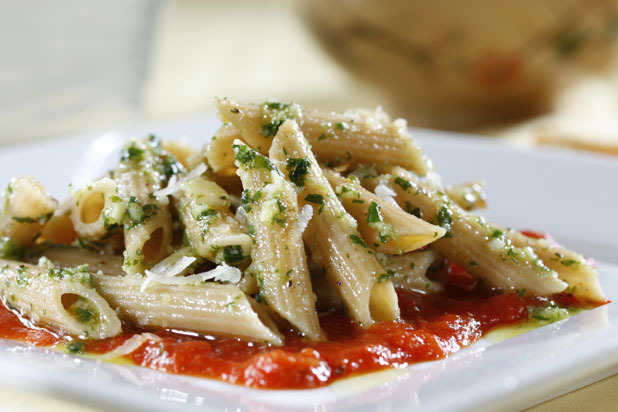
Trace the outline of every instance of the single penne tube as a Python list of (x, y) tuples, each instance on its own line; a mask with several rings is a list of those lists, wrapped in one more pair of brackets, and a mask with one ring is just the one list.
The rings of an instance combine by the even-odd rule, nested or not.
[(581, 255), (565, 248), (549, 239), (527, 236), (519, 232), (510, 230), (505, 230), (506, 236), (512, 241), (514, 245), (521, 248), (530, 247), (541, 258), (545, 265), (556, 272), (561, 279), (569, 284), (567, 291), (581, 300), (597, 303), (602, 303), (606, 301), (600, 285), (598, 271), (593, 262)]
[(422, 247), (442, 237), (447, 232), (444, 228), (428, 223), (421, 219), (405, 212), (397, 205), (393, 204), (362, 187), (357, 179), (349, 179), (330, 169), (324, 167), (323, 172), (334, 189), (347, 212), (351, 214), (358, 223), (358, 228), (365, 242), (380, 253), (395, 254), (407, 253)]
[[(301, 216), (295, 190), (276, 166), (263, 156), (238, 140), (234, 145), (236, 161), (244, 189), (243, 195), (244, 203), (241, 207), (245, 208), (255, 243), (251, 251), (252, 264), (259, 288), (258, 298), (266, 304), (311, 340), (324, 340), (325, 336), (320, 327), (302, 239)], [(304, 216), (306, 220), (312, 216)], [(308, 207), (309, 214), (312, 209)]]
[(92, 183), (81, 189), (72, 193), (72, 201), (71, 218), (74, 230), (80, 237), (91, 240), (97, 240), (108, 236), (123, 223), (126, 206), (118, 195), (117, 185), (115, 181), (106, 177)]
[(503, 232), (480, 217), (465, 212), (443, 193), (422, 183), (414, 174), (399, 167), (392, 167), (389, 174), (380, 178), (363, 179), (362, 183), (371, 189), (380, 183), (387, 184), (396, 192), (396, 200), (402, 208), (446, 229), (447, 233), (444, 237), (433, 243), (432, 247), (445, 257), (489, 285), (506, 291), (516, 291), (530, 295), (549, 295), (565, 290), (567, 284), (560, 279), (555, 271), (547, 267), (530, 247), (519, 248), (514, 245)]
[(31, 176), (11, 180), (0, 200), (0, 236), (7, 237), (19, 247), (31, 246), (40, 235), (43, 226), (50, 218), (58, 206), (57, 202), (37, 179)]
[(238, 139), (242, 140), (241, 135), (237, 128), (231, 124), (225, 124), (218, 129), (211, 140), (206, 151), (206, 157), (208, 164), (214, 172), (225, 174), (227, 170), (235, 171), (233, 142)]
[(279, 345), (283, 344), (283, 338), (275, 324), (260, 305), (251, 299), (235, 286), (211, 282), (183, 285), (171, 285), (152, 282), (142, 291), (144, 277), (139, 275), (116, 276), (98, 275), (94, 277), (96, 288), (119, 314), (121, 318), (141, 327), (156, 327), (191, 330), (196, 332), (224, 336), (237, 337)]
[(58, 331), (64, 332), (76, 337), (95, 339), (102, 339), (114, 336), (121, 332), (121, 324), (116, 314), (110, 307), (105, 299), (101, 297), (94, 287), (93, 275), (89, 273), (85, 265), (74, 268), (59, 268), (44, 260), (38, 266), (12, 261), (0, 260), (0, 295), (5, 304), (36, 324), (46, 326)]
[(117, 184), (120, 197), (125, 203), (126, 210), (123, 221), (125, 250), (124, 255), (124, 270), (128, 273), (141, 273), (168, 255), (168, 250), (171, 245), (172, 237), (172, 221), (167, 198), (159, 199), (152, 194), (166, 185), (171, 178), (184, 172), (184, 167), (173, 155), (163, 149), (162, 142), (153, 135), (146, 139), (130, 141), (121, 154), (121, 159), (118, 168), (113, 171), (112, 175)]
[(254, 241), (248, 234), (243, 232), (238, 221), (234, 217), (230, 210), (230, 198), (226, 191), (214, 182), (201, 177), (195, 177), (182, 183), (179, 191), (174, 194), (179, 215), (185, 229), (186, 238), (197, 255), (217, 263), (224, 261), (232, 265), (238, 264), (248, 258)]
[(376, 259), (374, 251), (363, 241), (357, 228), (357, 222), (345, 209), (327, 180), (300, 129), (295, 121), (288, 120), (281, 125), (270, 149), (270, 157), (280, 169), (285, 171), (299, 192), (299, 204), (313, 207), (313, 217), (308, 224), (303, 237), (312, 253), (312, 257), (324, 267), (330, 281), (341, 296), (347, 311), (352, 317), (365, 327), (370, 326), (374, 321), (391, 320), (399, 318), (397, 299), (391, 280), (377, 281), (386, 272)]
[(425, 293), (430, 293), (442, 291), (441, 283), (430, 280), (426, 275), (429, 268), (436, 260), (439, 256), (434, 250), (428, 249), (421, 251), (417, 251), (400, 255), (389, 255), (384, 257), (383, 266), (391, 276), (391, 279), (396, 288), (400, 288)]
[(235, 126), (248, 144), (255, 148), (263, 154), (267, 153), (280, 125), (287, 119), (296, 120), (316, 156), (329, 163), (335, 164), (346, 163), (350, 164), (387, 162), (410, 169), (423, 176), (432, 169), (431, 161), (424, 155), (416, 141), (409, 134), (405, 120), (399, 119), (393, 121), (383, 112), (351, 111), (341, 114), (301, 109), (297, 104), (284, 104), (276, 102), (266, 102), (260, 105), (239, 103), (224, 99), (217, 99), (215, 103), (221, 117)]

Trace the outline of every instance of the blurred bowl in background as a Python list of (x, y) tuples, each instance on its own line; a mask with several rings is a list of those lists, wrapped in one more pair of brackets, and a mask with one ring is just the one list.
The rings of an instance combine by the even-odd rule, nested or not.
[(549, 110), (558, 90), (587, 71), (598, 71), (608, 68), (616, 60), (618, 33), (618, 2), (614, 0), (519, 0), (472, 0), (457, 2), (446, 0), (424, 1), (389, 0), (314, 0), (304, 2), (304, 12), (309, 25), (331, 55), (357, 76), (379, 87), (393, 98), (387, 108), (395, 114), (408, 117), (413, 124), (448, 129), (462, 129), (521, 118)]

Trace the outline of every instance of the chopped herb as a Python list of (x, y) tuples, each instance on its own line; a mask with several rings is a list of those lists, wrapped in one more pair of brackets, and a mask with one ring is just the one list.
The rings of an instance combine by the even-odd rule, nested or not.
[(367, 244), (358, 236), (353, 234), (349, 236), (353, 243), (361, 246), (365, 248), (368, 248)]
[(12, 217), (13, 220), (19, 223), (35, 223), (38, 221), (30, 217)]
[(255, 236), (254, 235), (256, 234), (256, 230), (254, 225), (252, 223), (248, 223), (248, 231), (249, 235)]
[(305, 178), (309, 171), (310, 166), (310, 162), (305, 158), (288, 158), (286, 168), (290, 172), (289, 177), (290, 179), (296, 186), (303, 187), (305, 183)]
[(478, 264), (475, 260), (471, 260), (469, 263), (470, 266), (477, 266)]
[(66, 343), (66, 348), (69, 353), (74, 354), (79, 354), (83, 353), (85, 346), (84, 342), (82, 341), (72, 341)]
[(24, 249), (16, 245), (10, 238), (6, 237), (2, 237), (0, 240), (0, 258), (7, 259), (19, 259), (24, 256), (25, 251)]
[(422, 213), (421, 209), (417, 207), (414, 207), (408, 202), (405, 203), (406, 211), (407, 213), (412, 215), (420, 219), (421, 217), (422, 219)]
[(142, 208), (138, 200), (133, 196), (131, 196), (128, 201), (127, 210), (129, 222), (129, 227), (134, 227), (138, 225), (143, 221), (144, 217), (144, 213)]
[(229, 245), (224, 247), (224, 251), (223, 253), (225, 264), (232, 265), (241, 261), (246, 257), (243, 255), (243, 251), (241, 245)]
[(197, 216), (197, 220), (203, 220), (208, 218), (209, 217), (215, 216), (219, 213), (215, 210), (210, 208), (203, 211)]
[(327, 138), (326, 134), (322, 133), (321, 133), (318, 138), (318, 140), (322, 140), (327, 139)]
[(306, 201), (312, 203), (321, 205), (319, 209), (318, 214), (322, 213), (322, 211), (324, 207), (324, 198), (322, 195), (318, 194), (308, 194), (305, 198)]
[(414, 270), (416, 265), (415, 264), (413, 261), (409, 266), (411, 270)]
[(374, 201), (372, 201), (368, 209), (367, 216), (367, 223), (370, 224), (382, 223), (382, 217), (380, 211), (380, 206)]
[(94, 314), (92, 310), (85, 308), (78, 307), (75, 312), (75, 314), (78, 320), (82, 323), (88, 323), (93, 318)]
[(233, 145), (235, 152), (235, 159), (242, 165), (246, 165), (252, 169), (259, 169), (263, 168), (267, 170), (275, 170), (274, 165), (264, 156), (249, 148), (245, 145)]
[(565, 266), (570, 267), (570, 266), (579, 264), (580, 262), (576, 260), (570, 259), (563, 259), (565, 260), (561, 260), (560, 263)]
[(499, 238), (504, 236), (504, 233), (500, 230), (497, 229), (493, 231), (491, 235), (491, 238)]
[(232, 113), (236, 114), (240, 113), (240, 110), (239, 109), (235, 107), (236, 108), (233, 108), (229, 111)]
[(382, 283), (390, 280), (394, 273), (395, 272), (391, 272), (389, 273), (385, 273), (381, 274), (378, 278), (378, 283)]
[(519, 297), (523, 297), (525, 295), (526, 289), (516, 289), (516, 293)]
[(452, 221), (453, 223), (452, 216), (452, 211), (444, 204), (439, 211), (436, 217), (437, 224), (447, 230), (445, 237), (452, 237), (451, 229)]
[(347, 131), (347, 130), (349, 127), (347, 123), (345, 122), (337, 122), (336, 124), (335, 122), (335, 127), (343, 132)]
[(137, 162), (143, 159), (145, 151), (142, 148), (138, 147), (136, 142), (132, 142), (121, 154), (121, 161), (133, 161)]
[(407, 180), (400, 177), (396, 177), (394, 180), (394, 183), (401, 187), (403, 190), (407, 190), (408, 188), (412, 187), (412, 184)]
[(360, 199), (353, 199), (352, 201), (353, 203), (364, 204), (365, 202), (364, 200)]

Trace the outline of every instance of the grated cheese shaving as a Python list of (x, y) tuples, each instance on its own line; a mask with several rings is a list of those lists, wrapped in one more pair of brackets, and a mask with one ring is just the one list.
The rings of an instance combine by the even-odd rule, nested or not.
[(113, 350), (102, 355), (98, 356), (98, 359), (104, 360), (108, 360), (113, 359), (127, 355), (132, 353), (141, 347), (145, 343), (148, 341), (161, 341), (160, 337), (151, 333), (144, 333), (135, 335), (128, 339), (121, 345), (117, 347)]
[(304, 233), (305, 230), (313, 215), (313, 207), (309, 205), (305, 205), (302, 209), (300, 215), (299, 213), (298, 218), (297, 220), (299, 229), (301, 234)]
[(209, 271), (186, 276), (168, 276), (158, 273), (146, 270), (146, 278), (143, 284), (147, 284), (153, 281), (161, 284), (172, 285), (183, 285), (200, 283), (211, 279), (216, 281), (223, 282), (235, 283), (239, 282), (242, 274), (238, 268), (232, 267), (222, 262), (219, 266)]
[(383, 181), (382, 180), (376, 187), (374, 191), (375, 194), (387, 203), (398, 208), (400, 208), (394, 198), (396, 196), (396, 192)]
[(175, 175), (171, 177), (168, 183), (167, 187), (154, 192), (153, 194), (159, 203), (168, 204), (167, 195), (173, 195), (182, 190), (181, 184), (193, 178), (201, 176), (207, 170), (207, 166), (203, 163), (199, 163), (195, 168), (190, 171), (185, 175), (178, 180)]

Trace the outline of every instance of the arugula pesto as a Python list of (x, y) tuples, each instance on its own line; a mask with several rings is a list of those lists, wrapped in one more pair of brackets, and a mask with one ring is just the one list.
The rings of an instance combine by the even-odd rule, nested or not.
[(300, 107), (296, 104), (285, 104), (274, 101), (268, 101), (270, 102), (265, 102), (260, 106), (262, 123), (261, 134), (266, 138), (275, 136), (283, 122), (288, 119), (294, 119), (300, 116)]

